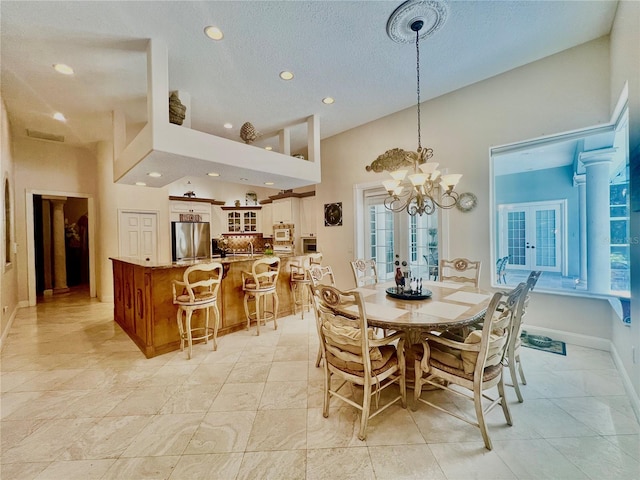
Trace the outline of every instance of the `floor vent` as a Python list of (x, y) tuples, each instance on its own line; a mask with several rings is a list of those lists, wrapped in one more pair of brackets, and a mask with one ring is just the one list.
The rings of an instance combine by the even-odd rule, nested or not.
[(34, 138), (51, 141), (60, 142), (64, 142), (64, 135), (57, 135), (38, 131), (29, 129), (27, 129), (27, 136)]

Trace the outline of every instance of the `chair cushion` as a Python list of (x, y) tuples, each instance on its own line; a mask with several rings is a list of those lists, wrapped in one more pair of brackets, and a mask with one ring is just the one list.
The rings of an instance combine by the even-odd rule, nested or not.
[[(501, 364), (502, 356), (502, 352), (507, 340), (507, 335), (496, 335), (495, 333), (491, 333), (489, 339), (489, 345), (486, 364), (485, 367)], [(462, 351), (461, 356), (465, 373), (473, 373), (477, 360), (478, 352)], [(481, 342), (482, 332), (481, 330), (474, 330), (465, 339), (464, 344), (475, 344)]]
[(246, 290), (266, 290), (275, 288), (276, 284), (273, 282), (265, 281), (261, 281), (258, 287), (253, 279), (248, 279), (245, 281), (244, 288)]
[[(461, 370), (467, 374), (473, 374), (477, 360), (478, 352), (464, 351), (434, 342), (429, 342), (430, 350), (430, 358), (441, 364), (457, 370)], [(507, 339), (507, 335), (502, 335), (490, 334), (490, 345), (485, 368), (491, 366), (499, 364), (502, 358), (502, 351)], [(482, 335), (482, 330), (475, 330), (468, 334), (464, 341), (467, 344), (471, 344), (480, 343)], [(422, 348), (414, 348), (414, 353), (418, 359), (422, 359), (423, 353)], [(443, 337), (448, 337), (448, 335), (443, 334)]]
[[(471, 381), (475, 380), (473, 372), (467, 373), (463, 370), (454, 368), (450, 366), (440, 362), (431, 356), (429, 363), (433, 367), (459, 377)], [(498, 365), (489, 366), (484, 369), (483, 376), (483, 381), (486, 382), (495, 378), (502, 372), (503, 366), (500, 364)]]
[[(397, 365), (398, 363), (395, 346), (391, 345), (378, 347), (380, 354), (380, 359), (375, 361), (371, 360), (371, 370), (373, 375), (378, 375)], [(331, 352), (327, 351), (326, 354), (328, 363), (341, 370), (353, 375), (363, 376), (364, 370), (364, 366), (362, 363), (346, 361), (334, 356)]]
[(458, 370), (463, 370), (463, 363), (460, 350), (457, 350), (444, 345), (433, 342), (430, 342), (430, 358), (434, 359), (443, 364)]
[[(349, 324), (355, 322), (339, 315), (331, 315), (322, 313), (323, 327), (330, 333), (346, 337), (359, 342), (361, 338), (361, 329)], [(328, 337), (327, 341), (341, 350), (357, 355), (361, 355), (362, 351), (360, 346), (334, 342)], [(378, 347), (374, 347), (369, 350), (370, 358), (372, 362), (381, 360), (382, 356)], [(370, 327), (368, 329), (368, 338), (371, 339), (375, 338), (374, 329)]]
[(194, 292), (194, 301), (192, 302), (188, 294), (183, 294), (176, 296), (176, 302), (182, 304), (197, 304), (216, 300), (216, 296), (209, 292)]

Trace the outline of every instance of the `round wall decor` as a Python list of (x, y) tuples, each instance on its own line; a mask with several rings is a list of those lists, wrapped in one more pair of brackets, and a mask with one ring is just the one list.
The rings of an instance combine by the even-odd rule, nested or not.
[(477, 205), (477, 197), (473, 193), (468, 192), (460, 194), (460, 195), (456, 203), (456, 207), (463, 212), (469, 212), (473, 210)]

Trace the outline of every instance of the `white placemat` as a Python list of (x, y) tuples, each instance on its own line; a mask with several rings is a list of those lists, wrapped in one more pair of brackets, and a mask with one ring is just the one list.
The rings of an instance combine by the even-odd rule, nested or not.
[(376, 295), (376, 290), (373, 290), (369, 288), (356, 288), (352, 290), (349, 291), (355, 291), (361, 293), (362, 297), (365, 298), (372, 295)]
[[(392, 320), (397, 318), (407, 313), (405, 310), (399, 309), (393, 307), (383, 306), (375, 304), (365, 302), (365, 310), (368, 317), (371, 318), (381, 320)], [(357, 314), (358, 310), (356, 305), (354, 305), (345, 309), (347, 311), (352, 312)]]
[(491, 296), (487, 294), (472, 293), (468, 292), (456, 292), (444, 298), (444, 300), (456, 301), (457, 302), (472, 304), (479, 304)]
[(454, 319), (467, 311), (470, 307), (463, 305), (459, 305), (443, 302), (434, 301), (429, 303), (418, 310), (419, 313), (450, 319)]
[(449, 282), (431, 281), (423, 281), (423, 285), (429, 285), (438, 287), (442, 288), (459, 289), (466, 285), (462, 283)]

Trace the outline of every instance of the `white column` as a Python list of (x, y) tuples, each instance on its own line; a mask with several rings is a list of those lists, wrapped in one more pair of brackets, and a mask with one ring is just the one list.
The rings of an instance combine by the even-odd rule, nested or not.
[(579, 160), (584, 164), (586, 172), (586, 203), (587, 255), (588, 291), (595, 293), (610, 293), (610, 287), (610, 193), (609, 189), (610, 175), (610, 164), (616, 149), (611, 148), (583, 152), (579, 156)]
[(51, 224), (51, 219), (52, 215), (51, 206), (51, 202), (44, 197), (42, 200), (42, 225), (43, 247), (43, 257), (44, 295), (52, 295), (53, 291), (52, 287), (53, 283), (52, 278), (52, 263)]
[(53, 250), (54, 272), (54, 293), (63, 293), (68, 291), (66, 271), (65, 229), (64, 214), (64, 205), (67, 197), (48, 197), (53, 206)]
[(574, 176), (574, 185), (578, 187), (579, 217), (579, 282), (576, 288), (583, 289), (587, 289), (587, 215), (586, 192), (586, 176), (582, 174)]

